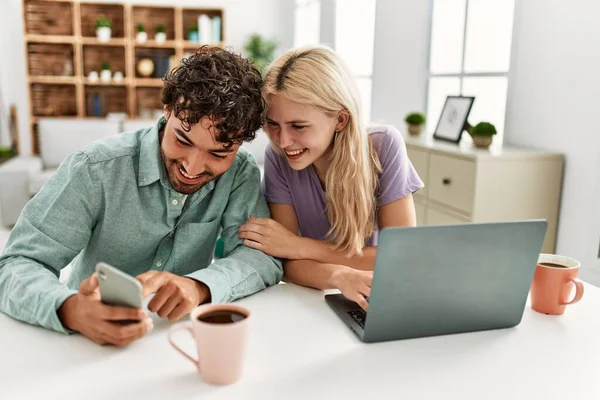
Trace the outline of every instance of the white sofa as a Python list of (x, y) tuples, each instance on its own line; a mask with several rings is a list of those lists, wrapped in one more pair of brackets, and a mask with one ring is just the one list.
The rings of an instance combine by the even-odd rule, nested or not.
[(43, 118), (38, 121), (38, 136), (40, 147), (40, 156), (19, 156), (7, 162), (0, 166), (0, 209), (1, 225), (6, 226), (11, 226), (15, 224), (25, 204), (41, 189), (44, 184), (54, 173), (62, 161), (70, 154), (91, 142), (117, 134), (121, 131), (121, 122), (114, 120), (80, 119)]
[[(90, 142), (124, 132), (131, 132), (154, 124), (155, 120), (128, 120), (86, 119), (41, 118), (38, 123), (40, 150), (40, 156), (19, 156), (5, 163), (0, 166), (0, 226), (11, 226), (15, 224), (25, 204), (41, 189), (44, 184), (53, 174), (64, 159), (70, 154), (76, 151)], [(264, 160), (264, 152), (269, 141), (261, 129), (252, 143), (244, 143), (243, 146), (253, 153), (262, 173)]]

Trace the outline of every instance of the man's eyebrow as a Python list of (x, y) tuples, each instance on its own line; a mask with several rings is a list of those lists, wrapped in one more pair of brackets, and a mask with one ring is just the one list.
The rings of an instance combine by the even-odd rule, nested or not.
[(230, 146), (229, 148), (221, 148), (213, 149), (209, 150), (209, 152), (216, 153), (230, 153), (234, 152), (234, 148), (233, 150)]
[(177, 134), (187, 141), (187, 142), (193, 146), (195, 146), (194, 142), (181, 130), (177, 128), (174, 128)]

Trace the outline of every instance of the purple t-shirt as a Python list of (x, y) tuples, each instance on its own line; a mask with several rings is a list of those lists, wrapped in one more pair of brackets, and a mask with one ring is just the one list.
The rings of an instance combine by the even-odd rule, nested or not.
[[(312, 166), (299, 171), (293, 170), (289, 165), (285, 157), (277, 153), (269, 146), (266, 151), (265, 158), (263, 188), (263, 192), (267, 202), (272, 203), (290, 204), (294, 206), (298, 220), (301, 236), (321, 240), (326, 240), (330, 225), (326, 210), (326, 195), (322, 188), (316, 172)], [(385, 125), (370, 128), (368, 132), (379, 157), (383, 172), (379, 176), (379, 194), (376, 206), (380, 207), (399, 199), (422, 188), (424, 185), (408, 158), (404, 141), (402, 136), (394, 126)], [(377, 232), (367, 241), (367, 245), (377, 245)]]

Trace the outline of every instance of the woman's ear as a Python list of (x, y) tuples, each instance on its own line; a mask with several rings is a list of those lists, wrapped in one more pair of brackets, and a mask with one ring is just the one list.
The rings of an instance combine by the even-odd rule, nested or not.
[(337, 119), (337, 123), (335, 128), (336, 132), (342, 131), (347, 125), (349, 121), (350, 117), (348, 111), (344, 109), (338, 113)]
[(164, 105), (163, 109), (164, 113), (164, 116), (167, 121), (170, 117), (171, 111), (169, 105)]

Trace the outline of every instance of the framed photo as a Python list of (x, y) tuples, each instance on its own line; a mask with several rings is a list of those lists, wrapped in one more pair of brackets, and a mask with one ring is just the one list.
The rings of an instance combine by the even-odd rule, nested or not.
[(467, 119), (474, 101), (476, 97), (460, 96), (447, 96), (446, 100), (439, 119), (433, 137), (437, 139), (443, 140), (455, 143), (459, 143), (463, 131), (467, 122)]

